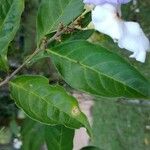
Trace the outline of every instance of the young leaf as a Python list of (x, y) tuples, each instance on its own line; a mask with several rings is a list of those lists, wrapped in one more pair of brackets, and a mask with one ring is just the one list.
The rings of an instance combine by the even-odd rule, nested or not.
[(24, 7), (24, 0), (0, 0), (0, 69), (6, 70), (7, 69), (8, 69), (7, 65), (7, 61), (6, 57), (7, 55), (7, 51), (9, 44), (13, 39), (19, 27), (21, 15), (23, 11)]
[(72, 150), (73, 148), (73, 142), (74, 134), (74, 130), (72, 129), (67, 128), (61, 125), (57, 126), (52, 126), (54, 127), (46, 126), (45, 129), (45, 138), (48, 149), (49, 150)]
[(12, 98), (14, 99), (17, 105), (25, 111), (25, 113), (33, 119), (42, 123), (50, 125), (63, 125), (70, 128), (74, 129), (78, 128), (83, 127), (87, 128), (88, 132), (91, 132), (89, 124), (85, 115), (81, 112), (77, 102), (75, 98), (70, 95), (68, 95), (64, 89), (62, 87), (58, 86), (50, 86), (48, 82), (49, 82), (47, 78), (40, 76), (21, 76), (10, 82), (10, 89)]
[(42, 0), (39, 10), (37, 20), (37, 39), (38, 43), (44, 36), (51, 33), (52, 32), (56, 31), (56, 30), (61, 22), (62, 23), (64, 24), (62, 25), (66, 25), (73, 21), (75, 19), (82, 13), (84, 5), (83, 4), (82, 0)]
[(63, 77), (66, 82), (74, 88), (94, 95), (106, 97), (118, 97), (139, 98), (150, 98), (150, 85), (149, 81), (144, 78), (136, 69), (120, 57), (117, 55), (98, 45), (92, 44), (86, 41), (72, 41), (74, 42), (69, 42), (58, 46), (54, 48), (47, 50), (58, 70)]

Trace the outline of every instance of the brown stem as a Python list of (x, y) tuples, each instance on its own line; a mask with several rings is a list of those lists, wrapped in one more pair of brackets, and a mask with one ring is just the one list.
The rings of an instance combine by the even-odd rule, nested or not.
[(7, 84), (21, 69), (27, 64), (28, 64), (33, 57), (41, 51), (43, 51), (47, 45), (54, 41), (55, 39), (61, 35), (66, 31), (67, 31), (67, 27), (65, 27), (61, 29), (59, 28), (55, 35), (52, 37), (45, 43), (44, 44), (42, 43), (40, 47), (35, 50), (33, 54), (32, 54), (25, 60), (23, 64), (18, 67), (13, 73), (8, 76), (0, 83), (0, 87), (2, 87), (2, 86)]
[(5, 80), (0, 83), (0, 87), (8, 83), (12, 77), (13, 78), (26, 64), (35, 56), (35, 55), (41, 51), (41, 49), (36, 49), (33, 54), (31, 54), (25, 62), (21, 65), (13, 72), (12, 71), (12, 75), (11, 73), (8, 77), (7, 76)]

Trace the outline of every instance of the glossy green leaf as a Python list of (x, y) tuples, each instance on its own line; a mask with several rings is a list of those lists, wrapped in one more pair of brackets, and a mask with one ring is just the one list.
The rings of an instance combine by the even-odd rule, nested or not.
[(117, 55), (104, 48), (99, 45), (95, 45), (90, 43), (86, 41), (72, 41), (74, 42), (69, 42), (61, 45), (49, 50), (47, 50), (58, 70), (63, 77), (66, 82), (74, 88), (94, 95), (106, 97), (118, 97), (139, 98), (150, 98), (150, 84), (148, 80), (143, 76), (132, 66), (123, 59)]
[(69, 24), (71, 22), (75, 19), (82, 13), (83, 9), (83, 1), (81, 0), (42, 0), (39, 10), (38, 14), (37, 23), (37, 39), (38, 43), (45, 35), (52, 33), (51, 32), (57, 31), (56, 30), (60, 24), (61, 23), (63, 23), (65, 25)]
[(49, 150), (72, 150), (73, 148), (73, 142), (74, 134), (74, 130), (67, 128), (61, 125), (57, 126), (52, 126), (54, 127), (46, 126), (45, 129), (45, 138), (48, 149)]
[(42, 123), (50, 125), (63, 125), (72, 129), (77, 128), (83, 127), (87, 128), (90, 133), (90, 127), (86, 117), (80, 110), (78, 103), (75, 98), (70, 95), (68, 95), (64, 89), (62, 87), (58, 86), (51, 86), (47, 83), (49, 82), (47, 78), (40, 76), (21, 76), (10, 82), (10, 89), (12, 98), (14, 99), (17, 105), (25, 111), (25, 113), (33, 119)]
[(21, 15), (23, 11), (24, 7), (24, 0), (0, 0), (0, 69), (6, 70), (8, 68), (7, 65), (7, 58), (6, 60), (7, 51), (9, 44), (13, 39), (19, 27)]

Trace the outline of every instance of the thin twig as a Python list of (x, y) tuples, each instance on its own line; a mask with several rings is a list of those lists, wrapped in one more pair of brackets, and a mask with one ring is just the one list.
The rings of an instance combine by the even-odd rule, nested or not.
[(31, 54), (25, 62), (21, 65), (11, 74), (7, 77), (6, 78), (5, 80), (0, 83), (0, 87), (8, 83), (12, 77), (13, 77), (26, 65), (35, 55), (41, 51), (41, 49), (36, 49), (33, 54)]
[(58, 29), (56, 33), (56, 34), (43, 44), (42, 42), (41, 46), (34, 51), (22, 64), (23, 65), (21, 65), (13, 72), (8, 76), (0, 83), (0, 87), (2, 87), (2, 86), (7, 84), (21, 69), (27, 64), (28, 64), (33, 57), (40, 52), (44, 50), (45, 50), (46, 47), (57, 38), (62, 35), (66, 30), (67, 32), (67, 28), (69, 27), (66, 27), (62, 28), (62, 25), (60, 30), (60, 26)]
[[(63, 34), (63, 33), (68, 32), (72, 32), (78, 24), (78, 20), (82, 19), (80, 18), (82, 17), (78, 17), (77, 19), (68, 26), (64, 27), (62, 23), (60, 25), (58, 28), (57, 32), (52, 37), (46, 41), (43, 40), (40, 45), (39, 48), (38, 48), (26, 59), (22, 65), (21, 65), (13, 72), (8, 76), (1, 82), (0, 83), (0, 87), (2, 87), (4, 85), (8, 84), (9, 81), (22, 69), (25, 65), (29, 63), (34, 56), (40, 52), (46, 49), (47, 46)], [(85, 14), (84, 12), (83, 14)]]
[(46, 45), (48, 45), (60, 36), (65, 32), (67, 31), (68, 27), (64, 27), (63, 29), (59, 31), (59, 29), (54, 36), (47, 41)]

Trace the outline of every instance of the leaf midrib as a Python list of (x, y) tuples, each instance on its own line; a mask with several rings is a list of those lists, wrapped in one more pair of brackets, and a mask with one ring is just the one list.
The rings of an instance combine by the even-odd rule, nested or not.
[(70, 59), (70, 58), (63, 55), (60, 55), (60, 54), (49, 49), (46, 51), (48, 51), (53, 54), (65, 59), (69, 61), (74, 63), (79, 64), (84, 67), (97, 73), (101, 76), (102, 75), (115, 81), (122, 84), (126, 87), (128, 87), (139, 93), (146, 98), (148, 96), (142, 95), (144, 94), (139, 91), (128, 85), (127, 85), (123, 82), (121, 82), (113, 78), (112, 77), (107, 75), (103, 73), (101, 73), (98, 71), (92, 68), (91, 67), (84, 64), (80, 62), (81, 63), (77, 63), (79, 62), (73, 59)]
[[(65, 112), (61, 110), (56, 106), (51, 103), (49, 103), (42, 97), (36, 93), (26, 90), (23, 86), (19, 86), (16, 84), (12, 82), (10, 83), (15, 86), (24, 90), (25, 91), (38, 97), (47, 103), (52, 105), (53, 107), (57, 109), (61, 112), (62, 112), (67, 115), (71, 118), (75, 119), (77, 121), (81, 123), (79, 124), (81, 124), (85, 127), (87, 126), (83, 124), (83, 123), (76, 119), (71, 116)], [(63, 125), (65, 125), (64, 123)], [(52, 120), (53, 120), (53, 119), (52, 118)], [(57, 121), (56, 120), (56, 122), (57, 122)]]

